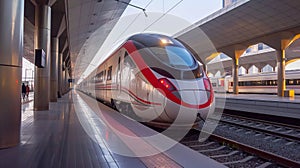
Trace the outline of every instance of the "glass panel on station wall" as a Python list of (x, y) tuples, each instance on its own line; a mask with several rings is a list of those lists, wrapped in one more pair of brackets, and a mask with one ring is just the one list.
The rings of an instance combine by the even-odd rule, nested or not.
[(29, 61), (23, 57), (22, 62), (22, 83), (24, 83), (24, 84), (29, 86), (31, 92), (34, 88), (34, 64)]

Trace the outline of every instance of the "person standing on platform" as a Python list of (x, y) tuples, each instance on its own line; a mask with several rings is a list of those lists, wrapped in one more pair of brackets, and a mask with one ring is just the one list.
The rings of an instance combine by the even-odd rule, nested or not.
[(22, 85), (22, 95), (23, 101), (25, 99), (26, 91), (26, 87), (24, 83)]
[(27, 83), (26, 88), (26, 94), (27, 100), (29, 95), (30, 89), (28, 85)]

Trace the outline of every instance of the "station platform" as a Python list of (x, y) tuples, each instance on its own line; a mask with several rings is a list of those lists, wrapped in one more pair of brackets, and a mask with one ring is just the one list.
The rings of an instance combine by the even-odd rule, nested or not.
[(25, 99), (21, 98), (21, 103), (24, 104), (28, 103), (32, 101), (33, 101), (34, 97), (34, 92), (29, 92), (28, 97), (23, 98)]
[[(103, 168), (108, 167), (114, 168), (119, 167), (142, 167), (168, 167), (172, 168), (181, 167), (225, 167), (225, 166), (165, 136), (158, 136), (161, 138), (151, 141), (144, 137), (157, 136), (157, 132), (137, 122), (130, 119), (108, 107), (81, 93), (73, 90), (54, 103), (50, 103), (50, 110), (44, 111), (33, 111), (33, 100), (22, 104), (21, 143), (15, 147), (0, 150), (0, 167), (6, 168), (7, 167), (73, 167), (99, 167)], [(169, 144), (175, 144), (168, 148), (163, 147)]]
[(231, 110), (239, 111), (256, 113), (274, 116), (291, 118), (296, 119), (300, 119), (300, 98), (299, 94), (294, 97), (280, 97), (276, 95), (256, 94), (238, 94), (238, 95), (226, 93), (215, 93), (216, 101), (216, 107)]

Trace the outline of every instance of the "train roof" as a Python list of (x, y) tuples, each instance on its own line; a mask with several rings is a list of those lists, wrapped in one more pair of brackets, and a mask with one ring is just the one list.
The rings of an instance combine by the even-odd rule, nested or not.
[(146, 47), (153, 47), (169, 45), (184, 47), (180, 42), (173, 38), (165, 35), (159, 34), (144, 33), (140, 34), (137, 34), (132, 36), (127, 40), (131, 40), (140, 43)]

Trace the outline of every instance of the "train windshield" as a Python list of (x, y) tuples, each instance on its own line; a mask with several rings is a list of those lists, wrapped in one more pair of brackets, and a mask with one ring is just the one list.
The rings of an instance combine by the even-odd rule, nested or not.
[(163, 48), (153, 48), (151, 49), (154, 54), (159, 60), (168, 65), (177, 68), (181, 68), (192, 67), (195, 65), (195, 61), (192, 55), (184, 48), (176, 46), (165, 46), (163, 50)]

